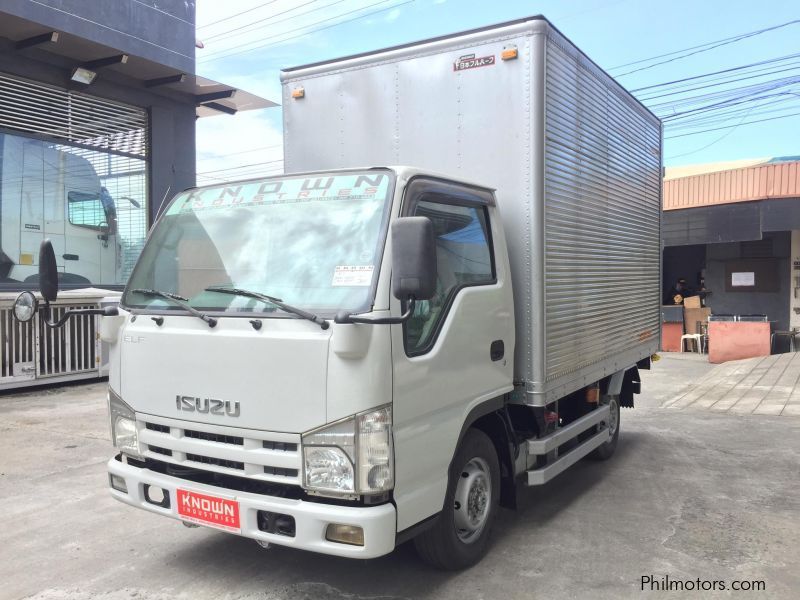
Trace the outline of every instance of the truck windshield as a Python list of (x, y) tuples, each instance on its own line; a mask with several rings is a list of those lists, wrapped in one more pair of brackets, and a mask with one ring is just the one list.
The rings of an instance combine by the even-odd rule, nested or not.
[(205, 311), (269, 313), (276, 316), (290, 316), (256, 298), (215, 292), (210, 287), (238, 288), (277, 297), (289, 304), (321, 315), (332, 315), (339, 310), (365, 310), (373, 301), (373, 285), (378, 271), (394, 185), (394, 176), (388, 171), (375, 170), (272, 178), (193, 189), (176, 196), (152, 232), (127, 285), (121, 304), (132, 309), (185, 310), (161, 297), (139, 293), (136, 289), (154, 289), (185, 297), (191, 307)]

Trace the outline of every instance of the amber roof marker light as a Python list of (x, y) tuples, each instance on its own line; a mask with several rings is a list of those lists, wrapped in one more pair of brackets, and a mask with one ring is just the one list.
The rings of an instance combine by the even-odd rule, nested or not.
[(516, 46), (506, 46), (501, 53), (501, 59), (504, 61), (516, 59), (518, 58), (518, 50)]

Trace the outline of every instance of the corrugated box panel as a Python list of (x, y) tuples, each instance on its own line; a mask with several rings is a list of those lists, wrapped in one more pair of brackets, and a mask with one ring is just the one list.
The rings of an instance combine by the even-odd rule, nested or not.
[(545, 308), (546, 382), (569, 377), (571, 373), (657, 343), (659, 326), (660, 272), (660, 124), (623, 94), (576, 50), (560, 43), (560, 38), (551, 36), (547, 44), (545, 116)]
[(668, 210), (744, 202), (774, 198), (783, 198), (800, 197), (800, 161), (762, 165), (664, 180), (664, 210)]

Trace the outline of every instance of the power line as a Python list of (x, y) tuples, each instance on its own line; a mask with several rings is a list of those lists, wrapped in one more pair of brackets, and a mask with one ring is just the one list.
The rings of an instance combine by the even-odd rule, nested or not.
[(786, 115), (746, 122), (747, 123), (741, 123), (737, 125), (726, 126), (709, 129), (666, 137), (663, 139), (671, 139), (695, 135), (717, 130), (726, 129), (730, 127), (737, 127), (741, 125), (746, 125), (768, 121), (771, 121), (800, 115), (800, 111)]
[(275, 3), (278, 0), (271, 0), (246, 10), (234, 14), (201, 26), (196, 28), (198, 30), (203, 29), (207, 27), (233, 19), (241, 15), (254, 11), (271, 4)]
[(780, 97), (763, 101), (750, 102), (751, 106), (734, 106), (724, 109), (716, 109), (710, 114), (702, 114), (664, 124), (671, 132), (676, 130), (696, 128), (703, 126), (725, 122), (744, 113), (750, 114), (753, 110), (758, 109), (757, 115), (774, 113), (796, 108), (800, 105), (796, 103), (786, 104), (795, 99), (788, 96), (798, 96), (789, 92), (776, 95)]
[(261, 165), (271, 164), (276, 163), (283, 162), (283, 159), (274, 159), (276, 160), (265, 161), (243, 165), (235, 167), (230, 167), (224, 168), (205, 171), (197, 174), (217, 173), (253, 167)]
[(684, 94), (688, 92), (711, 88), (729, 84), (735, 82), (743, 81), (795, 70), (800, 66), (800, 62), (790, 63), (791, 67), (782, 69), (774, 70), (765, 69), (757, 70), (758, 74), (744, 76), (734, 75), (736, 76), (722, 78), (723, 80), (716, 83), (712, 83), (692, 88), (677, 89), (677, 90), (653, 96), (643, 97), (637, 97), (640, 101), (645, 102), (669, 96)]
[(741, 94), (715, 103), (703, 105), (703, 106), (664, 116), (662, 120), (668, 120), (680, 117), (684, 115), (712, 109), (716, 107), (722, 107), (763, 98), (768, 96), (755, 96), (760, 93), (770, 91), (793, 85), (800, 82), (800, 76), (779, 80), (756, 86), (749, 86), (741, 89), (749, 90), (751, 93)]
[[(208, 62), (235, 55), (249, 52), (284, 43), (291, 40), (303, 37), (307, 35), (328, 29), (396, 8), (414, 1), (415, 0), (405, 0), (405, 1), (380, 9), (363, 14), (319, 28), (310, 30), (303, 33), (282, 40), (219, 56), (214, 56), (207, 61)], [(381, 0), (381, 1), (347, 12), (307, 25), (272, 36), (264, 39), (270, 39), (278, 37), (297, 31), (346, 16), (376, 6), (389, 2), (394, 0)]]
[[(700, 46), (686, 49), (687, 53), (645, 66), (637, 68), (615, 76), (620, 77), (679, 60), (683, 58), (712, 50), (722, 46), (730, 44), (771, 31), (786, 27), (795, 24), (800, 23), (800, 19), (793, 20), (770, 27), (750, 32), (715, 42), (710, 42)], [(660, 57), (649, 58), (638, 62), (646, 62)], [(681, 50), (670, 54), (674, 54), (685, 51)], [(661, 56), (663, 57), (668, 56), (669, 54)], [(630, 63), (631, 65), (637, 63)]]
[[(283, 11), (274, 14), (259, 20), (222, 32), (210, 36), (207, 40), (212, 40), (247, 28), (249, 30), (229, 37), (236, 37), (259, 29), (258, 24), (271, 20), (278, 16), (292, 12), (293, 12), (305, 6), (316, 3), (319, 0), (308, 0), (308, 1)], [(293, 18), (307, 14), (323, 8), (327, 8), (327, 6), (294, 16)], [(286, 21), (287, 19), (283, 19), (269, 25)]]
[(250, 153), (265, 150), (277, 148), (281, 148), (284, 144), (276, 144), (270, 146), (262, 147), (230, 153), (226, 152), (225, 154), (217, 155), (211, 157), (201, 158), (197, 160), (199, 161), (217, 160), (220, 158), (226, 158), (226, 157)]
[(669, 85), (698, 79), (710, 76), (738, 71), (752, 67), (775, 63), (800, 57), (800, 52), (779, 57), (760, 61), (703, 74), (687, 77), (666, 82), (642, 87), (629, 90), (632, 94), (641, 91), (669, 86)]
[[(295, 31), (301, 30), (305, 27), (310, 27), (318, 23), (311, 23), (310, 25), (302, 26), (286, 32), (275, 34), (270, 37), (259, 39), (253, 39), (239, 44), (216, 50), (203, 57), (203, 60), (217, 57), (224, 54), (228, 54), (231, 50), (235, 50), (259, 43), (265, 39), (271, 39)], [(344, 1), (345, 0), (337, 0), (337, 1), (321, 7), (315, 8), (300, 14), (269, 23), (266, 27), (273, 27), (276, 25), (329, 8)], [(232, 36), (242, 35), (255, 32), (259, 28), (258, 27)], [(312, 0), (294, 8), (300, 8), (317, 0)], [(269, 18), (263, 20), (268, 20), (285, 13), (279, 13)]]

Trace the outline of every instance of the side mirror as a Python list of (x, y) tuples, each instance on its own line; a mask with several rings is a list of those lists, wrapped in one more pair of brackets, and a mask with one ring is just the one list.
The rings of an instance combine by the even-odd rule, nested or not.
[(22, 291), (17, 297), (13, 306), (14, 317), (19, 321), (23, 323), (26, 323), (32, 320), (38, 309), (38, 300), (32, 292), (28, 291)]
[[(40, 244), (39, 263), (39, 285), (41, 294), (44, 300), (43, 317), (42, 321), (46, 326), (53, 328), (62, 327), (73, 315), (90, 315), (113, 316), (119, 315), (117, 307), (113, 306), (97, 309), (67, 309), (59, 320), (53, 322), (49, 303), (57, 299), (58, 285), (58, 274), (54, 250), (51, 241), (46, 239)], [(14, 316), (18, 321), (27, 322), (31, 320), (38, 310), (38, 301), (31, 292), (25, 291), (18, 296), (14, 304)]]
[(392, 292), (395, 297), (404, 301), (410, 298), (417, 300), (429, 300), (436, 292), (437, 265), (436, 244), (432, 221), (426, 217), (404, 217), (392, 222)]
[(42, 296), (47, 303), (51, 302), (56, 300), (58, 291), (58, 275), (55, 254), (52, 244), (49, 239), (44, 239), (40, 245), (39, 260), (39, 285)]

